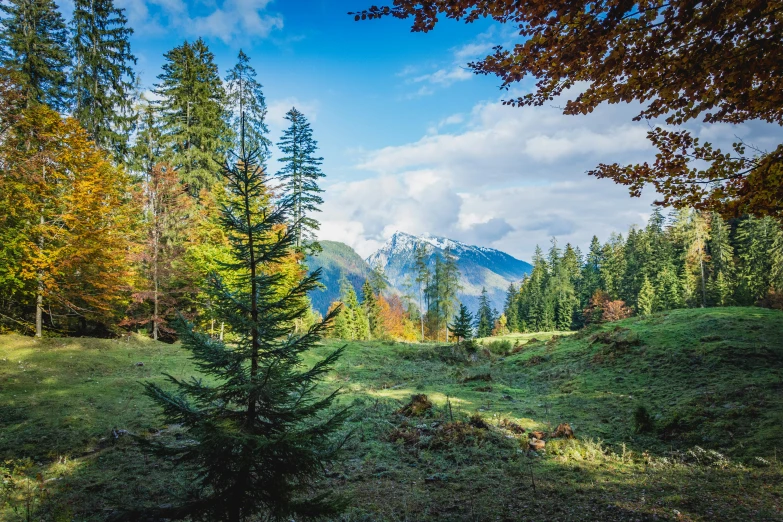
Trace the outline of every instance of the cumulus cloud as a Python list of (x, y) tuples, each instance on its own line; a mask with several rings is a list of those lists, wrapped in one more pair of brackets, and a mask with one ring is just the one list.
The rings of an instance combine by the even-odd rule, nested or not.
[(443, 86), (448, 86), (456, 82), (470, 79), (474, 74), (467, 69), (459, 66), (455, 66), (447, 69), (440, 69), (432, 73), (419, 76), (412, 79), (412, 82), (416, 83), (425, 82), (436, 84)]
[[(656, 195), (650, 189), (640, 198), (630, 198), (625, 187), (587, 176), (585, 172), (603, 162), (634, 163), (653, 159), (654, 151), (645, 137), (650, 126), (645, 122), (631, 122), (640, 109), (637, 105), (605, 105), (586, 116), (563, 116), (564, 99), (556, 99), (549, 106), (521, 108), (503, 106), (499, 100), (477, 104), (468, 115), (457, 114), (446, 118), (415, 142), (365, 152), (357, 161), (358, 168), (367, 171), (368, 179), (335, 184), (327, 188), (322, 237), (346, 242), (366, 256), (397, 230), (417, 234), (428, 233), (501, 249), (529, 261), (537, 244), (546, 247), (553, 236), (586, 249), (593, 234), (604, 240), (613, 232), (624, 233), (631, 224), (644, 225)], [(693, 126), (692, 130), (725, 148), (739, 137), (760, 147), (783, 139), (780, 130), (759, 122), (736, 126)]]
[(167, 30), (174, 29), (187, 36), (217, 37), (227, 43), (267, 37), (275, 30), (283, 29), (283, 18), (279, 14), (267, 12), (268, 5), (273, 0), (224, 0), (213, 3), (187, 2), (180, 0), (118, 0), (117, 5), (125, 9), (131, 26), (142, 35), (160, 34)]

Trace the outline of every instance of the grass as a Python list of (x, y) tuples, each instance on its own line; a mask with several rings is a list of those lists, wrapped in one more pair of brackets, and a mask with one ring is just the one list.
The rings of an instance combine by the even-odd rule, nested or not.
[[(542, 334), (485, 339), (475, 356), (455, 347), (374, 342), (351, 343), (323, 389), (343, 388), (342, 403), (354, 406), (348, 429), (355, 429), (342, 461), (327, 471), (324, 487), (333, 487), (353, 498), (344, 520), (548, 520), (553, 518), (599, 520), (783, 520), (783, 468), (778, 461), (783, 421), (783, 313), (753, 307), (678, 311), (622, 321), (570, 335)], [(140, 504), (157, 505), (189, 481), (189, 472), (143, 455), (130, 437), (111, 435), (114, 428), (140, 434), (164, 430), (162, 436), (177, 437), (176, 427), (164, 427), (140, 391), (139, 380), (160, 379), (163, 372), (186, 376), (193, 370), (180, 348), (134, 337), (127, 341), (84, 339), (34, 339), (4, 335), (0, 339), (0, 458), (16, 486), (12, 493), (0, 491), (0, 519), (19, 520), (31, 512), (34, 520), (102, 520), (121, 507)], [(514, 432), (508, 426), (551, 432), (561, 421), (571, 424), (577, 439), (549, 439), (545, 453), (527, 452), (527, 435)], [(426, 394), (434, 406), (423, 417), (409, 419), (394, 413), (414, 394)], [(307, 356), (309, 364), (342, 344), (330, 341)], [(644, 433), (637, 433), (635, 422), (641, 405), (651, 424)], [(489, 429), (473, 427), (470, 418), (478, 414)]]

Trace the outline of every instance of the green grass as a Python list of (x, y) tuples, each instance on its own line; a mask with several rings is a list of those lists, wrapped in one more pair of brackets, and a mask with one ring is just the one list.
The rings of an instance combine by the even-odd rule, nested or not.
[[(474, 356), (454, 347), (377, 342), (351, 343), (322, 389), (343, 388), (342, 403), (353, 405), (353, 416), (347, 428), (355, 430), (341, 462), (329, 470), (323, 486), (335, 488), (354, 499), (344, 520), (782, 520), (783, 470), (777, 459), (783, 448), (783, 313), (753, 307), (678, 311), (622, 321), (572, 335), (540, 334), (485, 339)], [(0, 460), (18, 464), (14, 491), (0, 517), (20, 521), (28, 509), (36, 520), (103, 520), (122, 506), (159, 504), (189, 481), (189, 471), (143, 455), (130, 437), (112, 437), (113, 427), (142, 435), (164, 428), (163, 437), (177, 437), (177, 427), (165, 427), (141, 392), (140, 379), (160, 379), (163, 372), (187, 376), (192, 368), (181, 348), (145, 340), (46, 339), (39, 342), (19, 336), (1, 336), (0, 341)], [(577, 440), (549, 440), (546, 453), (536, 455), (525, 451), (527, 436), (515, 434), (501, 427), (504, 419), (530, 430), (552, 431), (561, 421), (571, 423)], [(435, 406), (424, 418), (406, 419), (395, 413), (415, 393), (427, 394)], [(460, 424), (460, 437), (448, 438), (439, 426), (477, 413), (492, 427), (482, 430)], [(653, 421), (648, 433), (636, 434), (633, 414), (642, 404)], [(330, 341), (307, 356), (309, 364), (342, 344)], [(487, 374), (491, 380), (470, 380)]]

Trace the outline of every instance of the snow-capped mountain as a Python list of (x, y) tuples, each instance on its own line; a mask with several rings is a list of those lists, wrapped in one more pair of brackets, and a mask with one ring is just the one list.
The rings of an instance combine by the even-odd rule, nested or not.
[(430, 252), (430, 263), (434, 263), (434, 256), (438, 254), (442, 255), (445, 248), (450, 248), (452, 254), (456, 257), (461, 276), (462, 291), (457, 296), (472, 312), (478, 308), (478, 300), (482, 287), (486, 288), (494, 308), (502, 310), (507, 288), (511, 282), (517, 283), (533, 268), (530, 264), (515, 258), (499, 250), (470, 245), (442, 237), (428, 236), (416, 236), (402, 232), (396, 232), (379, 250), (368, 257), (366, 262), (371, 266), (380, 266), (384, 271), (391, 285), (399, 291), (405, 291), (406, 280), (415, 281), (414, 254), (418, 245), (428, 245)]

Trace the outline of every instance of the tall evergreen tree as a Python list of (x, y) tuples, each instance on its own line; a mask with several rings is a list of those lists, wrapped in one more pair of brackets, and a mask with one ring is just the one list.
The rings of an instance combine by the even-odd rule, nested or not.
[[(454, 315), (457, 298), (457, 292), (461, 289), (459, 268), (457, 264), (457, 260), (448, 246), (444, 251), (440, 277), (438, 283), (438, 300), (440, 309), (445, 321)], [(448, 342), (448, 328), (446, 328), (445, 335), (446, 342)]]
[(192, 43), (186, 42), (166, 53), (162, 72), (158, 77), (159, 83), (155, 87), (155, 93), (161, 98), (158, 103), (163, 139), (166, 146), (166, 159), (178, 169), (178, 173), (192, 195), (197, 195), (202, 188), (210, 188), (218, 178), (218, 171), (232, 140), (232, 134), (227, 123), (227, 112), (224, 107), (225, 94), (214, 56), (201, 38)]
[(741, 220), (737, 227), (736, 234), (736, 253), (739, 259), (737, 275), (738, 279), (737, 299), (741, 304), (752, 305), (767, 294), (772, 282), (773, 265), (771, 256), (776, 234), (780, 233), (780, 226), (770, 218), (757, 218), (750, 216)]
[(128, 166), (130, 171), (141, 177), (146, 176), (162, 158), (164, 153), (164, 147), (162, 131), (158, 119), (158, 113), (155, 106), (142, 97), (135, 109), (136, 117), (136, 135), (129, 156)]
[(507, 326), (510, 332), (515, 332), (519, 331), (518, 310), (517, 300), (518, 296), (518, 290), (512, 281), (507, 290), (506, 299), (504, 305), (504, 315), (506, 316)]
[(601, 288), (601, 266), (602, 250), (601, 245), (597, 237), (593, 236), (591, 240), (591, 244), (582, 269), (580, 295), (580, 302), (581, 308), (585, 308), (589, 302), (594, 293)]
[(240, 49), (236, 65), (229, 71), (225, 78), (226, 101), (231, 114), (231, 126), (235, 136), (240, 136), (243, 114), (246, 145), (253, 150), (258, 150), (261, 156), (260, 161), (264, 162), (268, 156), (271, 142), (267, 137), (269, 131), (266, 123), (267, 107), (261, 84), (256, 79), (256, 71), (250, 64), (250, 58)]
[(323, 470), (324, 463), (336, 456), (331, 437), (346, 419), (346, 411), (323, 415), (333, 402), (336, 392), (319, 398), (314, 392), (315, 386), (340, 356), (340, 349), (309, 368), (302, 368), (302, 354), (318, 342), (334, 312), (301, 335), (293, 335), (295, 320), (307, 314), (306, 294), (318, 286), (319, 271), (298, 281), (293, 288), (286, 289), (285, 278), (273, 268), (289, 255), (295, 240), (292, 231), (278, 232), (287, 221), (288, 205), (258, 209), (264, 200), (266, 177), (258, 165), (258, 153), (241, 150), (236, 164), (222, 168), (230, 201), (223, 209), (223, 224), (231, 239), (236, 262), (231, 265), (242, 287), (230, 291), (216, 273), (211, 280), (213, 303), (237, 339), (234, 344), (226, 344), (198, 331), (192, 324), (182, 320), (178, 329), (184, 348), (190, 351), (200, 370), (210, 378), (207, 382), (197, 379), (184, 380), (167, 376), (175, 390), (167, 390), (153, 383), (146, 383), (146, 393), (162, 408), (168, 421), (185, 426), (196, 443), (163, 448), (198, 468), (198, 476), (187, 496), (155, 511), (159, 517), (237, 521), (260, 517), (268, 519), (333, 515), (343, 504), (327, 493), (313, 494), (313, 481)]
[(487, 337), (491, 336), (495, 320), (495, 315), (491, 307), (487, 293), (486, 288), (483, 288), (479, 299), (479, 307), (475, 317), (476, 337)]
[(137, 61), (131, 52), (129, 40), (134, 31), (129, 27), (123, 10), (115, 7), (113, 0), (74, 0), (73, 25), (73, 43), (74, 65), (72, 77), (74, 100), (74, 115), (98, 146), (110, 151), (117, 163), (125, 162), (128, 149), (128, 137), (135, 121), (133, 110), (133, 93), (135, 74), (132, 67)]
[(457, 337), (458, 342), (471, 339), (473, 331), (473, 319), (472, 315), (464, 304), (460, 304), (459, 311), (454, 319), (452, 324), (449, 325), (449, 329), (454, 336)]
[(371, 339), (378, 339), (382, 337), (384, 333), (382, 319), (381, 321), (378, 299), (372, 286), (368, 278), (364, 283), (362, 287), (362, 307), (369, 324), (369, 333)]
[(431, 275), (429, 264), (429, 249), (426, 244), (421, 242), (416, 244), (414, 251), (414, 259), (415, 281), (417, 287), (419, 300), (421, 340), (423, 342), (425, 338), (424, 325), (425, 316), (429, 307), (429, 303), (426, 290), (430, 283)]
[(317, 143), (313, 138), (311, 127), (305, 116), (294, 107), (284, 117), (290, 124), (284, 133), (278, 145), (282, 154), (279, 160), (283, 165), (277, 175), (283, 183), (284, 196), (290, 200), (293, 208), (291, 220), (295, 235), (295, 242), (297, 249), (306, 247), (311, 251), (319, 251), (320, 247), (315, 240), (315, 233), (319, 228), (319, 223), (311, 214), (320, 211), (319, 207), (323, 202), (320, 195), (323, 191), (317, 183), (324, 175), (320, 168), (323, 158), (316, 157)]
[(655, 310), (655, 292), (653, 286), (645, 275), (637, 301), (637, 313), (642, 316), (650, 315)]
[(69, 97), (67, 89), (67, 70), (71, 63), (66, 25), (58, 8), (53, 0), (10, 0), (0, 3), (0, 9), (4, 15), (1, 22), (0, 45), (2, 52), (2, 66), (7, 69), (16, 73), (28, 105), (35, 102), (45, 104), (57, 110), (66, 110), (69, 105)]

